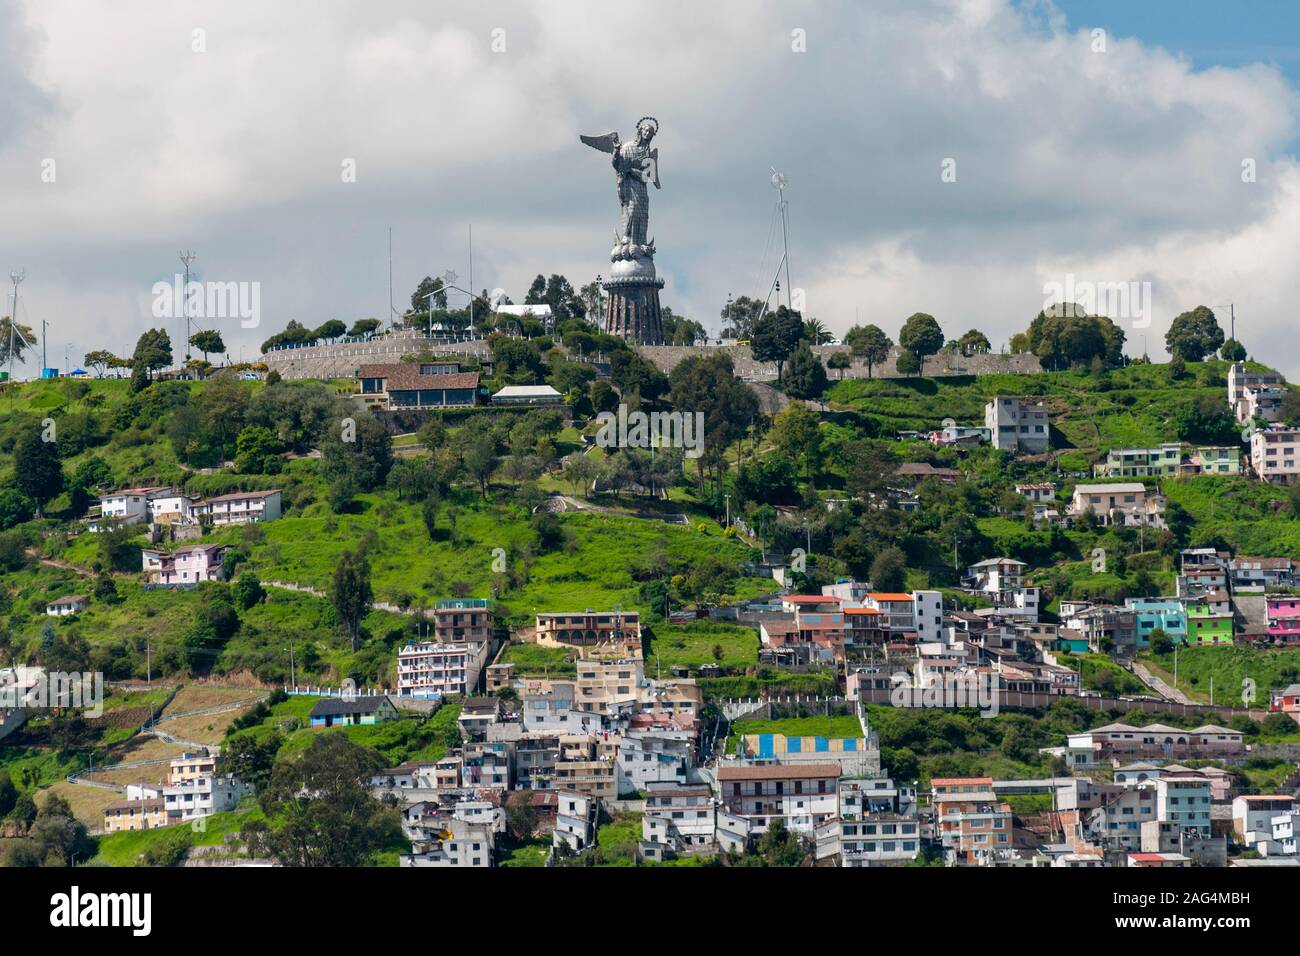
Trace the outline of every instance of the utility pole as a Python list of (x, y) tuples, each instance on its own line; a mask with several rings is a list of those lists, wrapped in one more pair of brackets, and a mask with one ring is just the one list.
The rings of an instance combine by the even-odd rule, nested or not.
[(393, 295), (393, 275), (392, 252), (392, 230), (389, 226), (388, 233), (388, 278), (389, 300), (389, 319), (390, 325), (393, 324), (393, 317), (395, 313)]
[(291, 686), (296, 689), (296, 676), (294, 654), (294, 644), (291, 636), (289, 648), (291, 659)]
[(146, 641), (147, 653), (147, 684), (151, 685), (151, 643), (147, 637)]
[(47, 340), (47, 332), (48, 322), (42, 318), (42, 371), (48, 364), (46, 352)]
[(190, 265), (196, 258), (196, 254), (188, 250), (182, 250), (179, 255), (180, 259), (184, 266), (184, 282), (182, 299), (185, 322), (185, 337), (184, 344), (186, 361), (190, 361), (190, 330), (189, 283)]

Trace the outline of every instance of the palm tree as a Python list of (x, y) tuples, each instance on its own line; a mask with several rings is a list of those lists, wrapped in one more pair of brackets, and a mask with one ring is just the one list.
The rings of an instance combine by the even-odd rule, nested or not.
[(830, 341), (833, 337), (819, 320), (815, 318), (810, 318), (804, 321), (804, 336), (814, 345), (820, 345)]

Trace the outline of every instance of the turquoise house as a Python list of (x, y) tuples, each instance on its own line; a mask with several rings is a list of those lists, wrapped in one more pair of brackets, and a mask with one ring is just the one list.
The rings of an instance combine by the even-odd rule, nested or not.
[(1145, 647), (1149, 645), (1149, 637), (1152, 631), (1159, 628), (1176, 641), (1181, 642), (1187, 635), (1187, 620), (1186, 609), (1181, 601), (1171, 598), (1137, 598), (1126, 600), (1125, 605), (1135, 612), (1135, 624), (1138, 646)]

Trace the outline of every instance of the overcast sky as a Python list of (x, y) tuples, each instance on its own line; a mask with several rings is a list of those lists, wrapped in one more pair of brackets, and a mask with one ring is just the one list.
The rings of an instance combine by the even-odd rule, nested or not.
[(261, 327), (245, 331), (234, 318), (214, 322), (236, 358), (294, 319), (309, 325), (388, 314), (388, 228), (393, 230), (395, 302), (403, 309), (420, 276), (454, 270), (467, 286), (472, 224), (474, 288), (503, 288), (518, 302), (536, 273), (564, 272), (577, 287), (606, 272), (618, 210), (609, 158), (578, 143), (578, 133), (631, 135), (639, 116), (658, 117), (662, 191), (651, 191), (651, 222), (666, 304), (716, 330), (727, 294), (765, 296), (780, 252), (771, 246), (773, 165), (788, 178), (792, 285), (803, 292), (806, 311), (837, 332), (870, 320), (893, 335), (910, 312), (930, 311), (952, 338), (977, 327), (999, 348), (1043, 307), (1046, 282), (1151, 282), (1151, 327), (1123, 317), (1131, 354), (1162, 358), (1169, 319), (1194, 305), (1235, 303), (1241, 337), (1253, 356), (1300, 375), (1294, 304), (1300, 300), (1300, 169), (1297, 164), (1296, 36), (1267, 18), (1164, 32), (1153, 6), (1178, 19), (1186, 4), (1145, 2), (1146, 18), (1105, 23), (1106, 5), (951, 0), (673, 2), (470, 2), (303, 0), (152, 3), (87, 0), (0, 0), (0, 274), (25, 267), (20, 322), (49, 321), (49, 365), (79, 364), (89, 348), (129, 353), (138, 334), (153, 324), (151, 286), (177, 272), (179, 249), (194, 249), (199, 281), (260, 283)]

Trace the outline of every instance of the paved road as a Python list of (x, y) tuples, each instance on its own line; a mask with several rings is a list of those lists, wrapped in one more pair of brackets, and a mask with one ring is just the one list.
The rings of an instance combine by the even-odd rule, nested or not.
[(1159, 695), (1167, 699), (1186, 704), (1197, 704), (1181, 691), (1174, 688), (1152, 673), (1141, 664), (1135, 661), (1131, 663), (1133, 672)]

